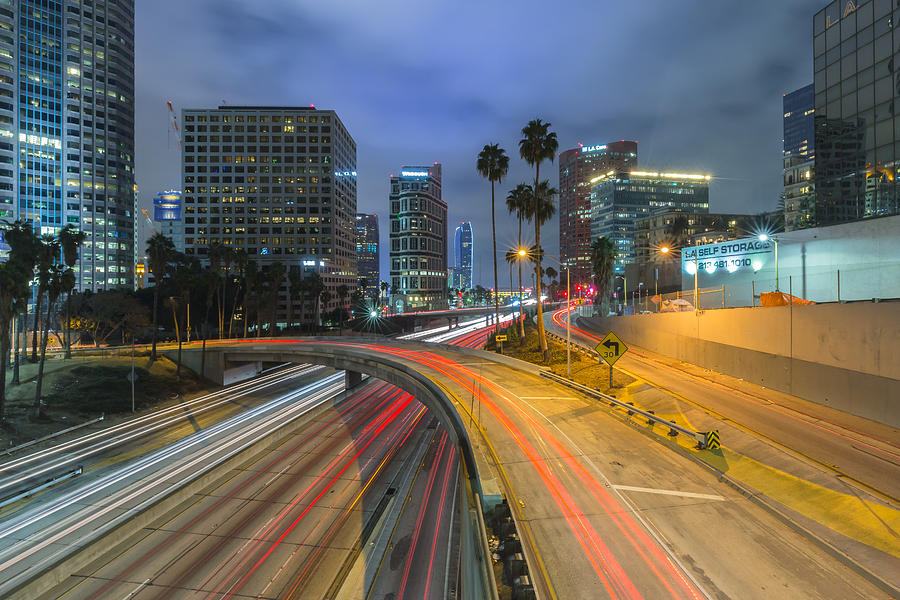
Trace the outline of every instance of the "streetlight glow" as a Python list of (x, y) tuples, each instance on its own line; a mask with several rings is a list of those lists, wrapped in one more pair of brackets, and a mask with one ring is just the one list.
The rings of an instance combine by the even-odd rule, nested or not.
[(670, 250), (670, 248), (666, 246), (664, 246), (660, 248), (660, 252), (664, 254), (667, 254)]
[(523, 249), (520, 248), (517, 253), (519, 255), (517, 256), (523, 257), (527, 256), (527, 250)]
[(758, 239), (763, 242), (764, 242), (768, 241), (769, 237), (768, 234), (764, 233), (758, 235)]

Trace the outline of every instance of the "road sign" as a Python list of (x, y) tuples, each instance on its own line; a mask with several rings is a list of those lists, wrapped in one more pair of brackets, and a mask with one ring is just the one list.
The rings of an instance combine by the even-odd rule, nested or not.
[(496, 341), (500, 342), (504, 342), (507, 341), (508, 337), (507, 335), (497, 335), (496, 337)]
[(720, 441), (719, 434), (717, 430), (713, 430), (706, 433), (706, 449), (713, 450), (720, 449)]
[(613, 366), (617, 360), (627, 352), (628, 347), (611, 331), (595, 348), (601, 358), (611, 366)]

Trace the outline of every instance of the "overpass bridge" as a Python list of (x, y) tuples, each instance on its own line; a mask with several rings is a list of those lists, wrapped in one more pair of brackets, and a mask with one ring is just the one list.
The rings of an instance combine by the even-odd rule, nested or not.
[[(427, 406), (455, 437), (461, 453), (470, 498), (468, 530), (470, 545), (481, 523), (478, 513), (483, 497), (502, 494), (509, 503), (538, 598), (665, 598), (767, 597), (757, 582), (772, 582), (812, 594), (864, 597), (865, 582), (847, 578), (847, 573), (826, 563), (835, 560), (783, 525), (772, 536), (773, 520), (735, 491), (722, 485), (714, 474), (638, 428), (611, 416), (608, 407), (541, 376), (539, 367), (495, 354), (453, 346), (382, 338), (304, 338), (212, 342), (206, 352), (207, 377), (223, 382), (252, 373), (266, 362), (315, 363), (345, 370), (351, 384), (364, 373), (405, 388)], [(190, 349), (184, 352), (187, 362), (197, 364), (200, 350)], [(468, 548), (483, 559), (484, 546)], [(803, 547), (806, 559), (797, 561), (797, 547)], [(483, 561), (467, 568), (489, 569)]]

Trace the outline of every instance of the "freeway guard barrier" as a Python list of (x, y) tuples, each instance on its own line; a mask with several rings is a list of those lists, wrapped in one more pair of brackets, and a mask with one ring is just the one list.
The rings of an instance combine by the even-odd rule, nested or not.
[(719, 449), (719, 436), (717, 431), (705, 432), (697, 432), (677, 424), (671, 421), (667, 422), (661, 419), (654, 413), (637, 408), (631, 404), (623, 402), (613, 397), (556, 374), (548, 370), (541, 370), (540, 375), (595, 398), (606, 401), (611, 405), (626, 409), (630, 415), (636, 413), (647, 417), (649, 424), (659, 423), (669, 427), (669, 435), (675, 437), (679, 432), (697, 441), (697, 448), (701, 450), (706, 449)]

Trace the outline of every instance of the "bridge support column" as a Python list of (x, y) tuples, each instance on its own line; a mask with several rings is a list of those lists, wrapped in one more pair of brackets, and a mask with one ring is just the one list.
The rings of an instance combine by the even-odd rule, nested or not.
[(345, 386), (347, 390), (352, 389), (360, 385), (362, 381), (362, 374), (359, 372), (349, 370), (345, 370)]

